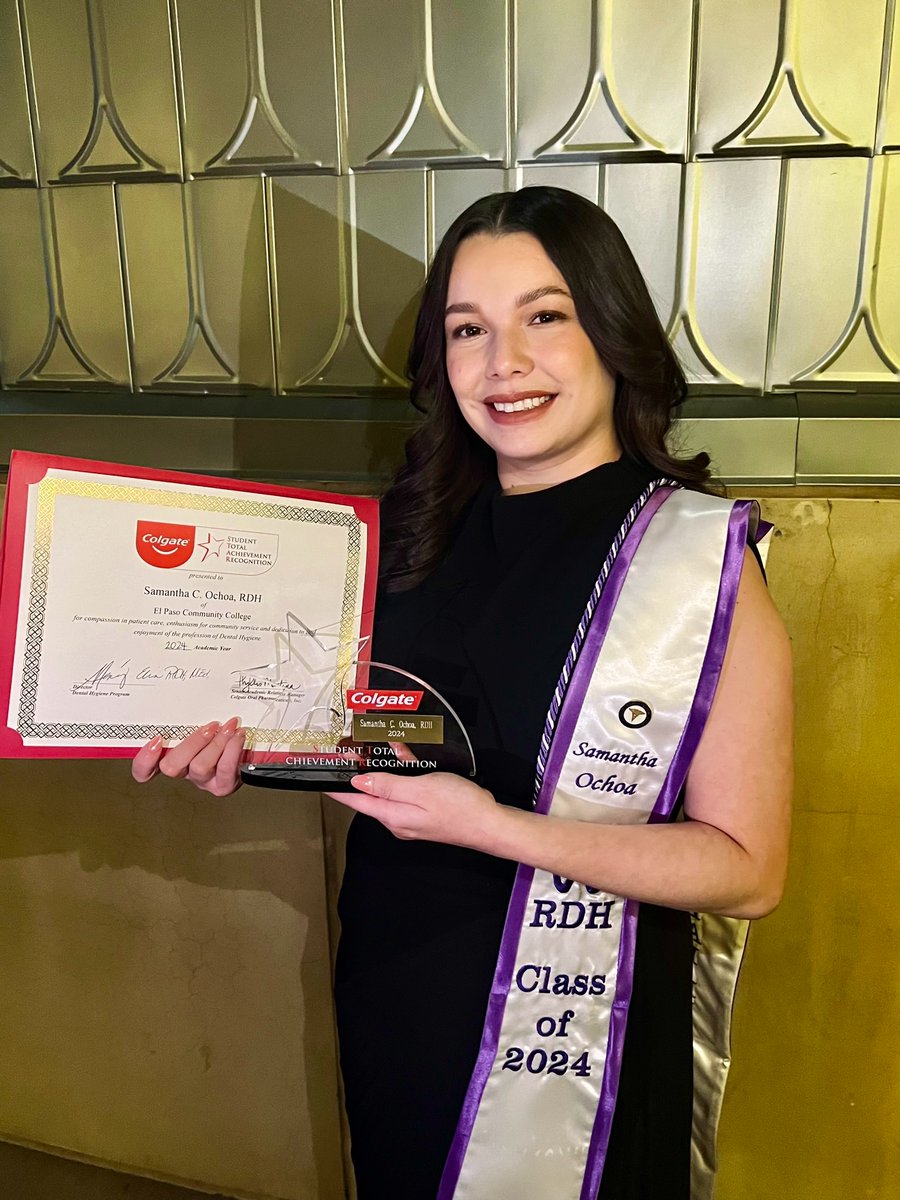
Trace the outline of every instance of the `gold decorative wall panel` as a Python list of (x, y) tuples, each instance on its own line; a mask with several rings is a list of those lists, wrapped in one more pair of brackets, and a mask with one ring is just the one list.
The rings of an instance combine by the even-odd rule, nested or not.
[(36, 179), (36, 166), (26, 80), (24, 46), (17, 5), (8, 0), (0, 5), (0, 184), (33, 183)]
[(879, 122), (878, 151), (900, 151), (900, 13), (895, 0), (891, 0), (889, 7), (889, 23), (886, 33), (884, 68), (882, 76), (882, 105)]
[(766, 338), (776, 228), (778, 164), (771, 159), (758, 162), (725, 162), (688, 165), (685, 171), (677, 300), (667, 331), (691, 379), (761, 389), (764, 373)]
[(785, 183), (778, 298), (768, 377), (769, 387), (790, 387), (851, 382), (870, 384), (900, 381), (900, 157), (890, 155), (864, 158), (792, 160), (784, 164)]
[(554, 158), (595, 159), (598, 154), (652, 156), (685, 155), (689, 110), (693, 5), (691, 0), (669, 0), (664, 6), (653, 0), (557, 0), (552, 4), (515, 0), (517, 45), (516, 76), (517, 126), (516, 147), (519, 160)]
[(135, 387), (168, 391), (218, 391), (252, 387), (271, 389), (274, 382), (271, 336), (264, 187), (260, 179), (200, 180), (176, 187), (161, 184), (121, 185), (119, 196), (133, 340)]
[(516, 169), (513, 186), (558, 186), (575, 192), (596, 203), (601, 203), (603, 191), (603, 180), (607, 169), (603, 164), (596, 162), (581, 162), (569, 160), (562, 163), (549, 164), (541, 163), (522, 166)]
[(277, 265), (278, 360), (280, 385), (285, 391), (404, 387), (404, 366), (412, 331), (415, 297), (423, 282), (428, 233), (426, 198), (429, 182), (423, 171), (345, 177), (271, 180), (273, 257)]
[[(41, 203), (10, 202), (0, 279), (0, 388), (99, 389), (104, 385), (148, 393), (275, 392), (286, 396), (395, 397), (405, 385), (406, 345), (424, 272), (439, 238), (462, 208), (489, 192), (545, 184), (572, 189), (605, 206), (623, 229), (645, 274), (659, 313), (695, 391), (725, 395), (832, 389), (846, 395), (844, 416), (852, 420), (857, 390), (896, 386), (900, 373), (900, 184), (900, 4), (895, 0), (758, 0), (750, 5), (717, 0), (368, 0), (1, 0), (0, 5), (0, 192), (40, 187)], [(56, 244), (64, 213), (100, 208), (83, 241)], [(114, 182), (117, 192), (91, 191), (67, 209), (53, 198), (70, 186)], [(784, 478), (785, 462), (759, 443), (760, 479)], [(754, 448), (741, 437), (724, 439), (741, 450), (737, 480)], [(55, 332), (47, 363), (40, 363), (48, 321)], [(26, 244), (41, 255), (26, 264)]]
[(431, 211), (428, 218), (433, 230), (433, 244), (437, 244), (455, 217), (471, 204), (484, 196), (516, 186), (517, 181), (512, 173), (495, 168), (477, 168), (464, 171), (434, 171), (431, 193)]
[(42, 183), (121, 178), (178, 178), (181, 167), (168, 0), (24, 0), (38, 120), (38, 153)]
[(220, 0), (176, 0), (184, 90), (184, 134), (186, 169), (192, 174), (243, 174), (326, 170), (336, 171), (339, 163), (332, 0)]
[(701, 0), (694, 152), (698, 154), (777, 153), (859, 148), (871, 150), (875, 143), (887, 0), (855, 0), (851, 6), (844, 0), (753, 0), (752, 4), (723, 0)]
[(508, 160), (509, 119), (508, 0), (393, 0), (389, 3), (347, 3), (343, 4), (350, 165), (356, 169), (384, 166), (398, 167), (436, 163), (459, 166), (487, 160), (501, 162)]
[(131, 379), (127, 345), (114, 187), (110, 185), (48, 190), (0, 189), (0, 272), (5, 284), (0, 290), (0, 341), (3, 345), (8, 383), (21, 388), (103, 388), (130, 387)]

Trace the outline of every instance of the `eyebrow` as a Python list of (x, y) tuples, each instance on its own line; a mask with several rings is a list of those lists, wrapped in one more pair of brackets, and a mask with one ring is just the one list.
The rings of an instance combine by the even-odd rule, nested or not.
[[(517, 308), (524, 307), (546, 296), (554, 295), (563, 297), (571, 300), (570, 294), (562, 288), (556, 285), (545, 285), (523, 293), (517, 297), (515, 304)], [(445, 317), (457, 313), (474, 313), (478, 311), (478, 306), (471, 302), (458, 302), (447, 307), (445, 311)]]

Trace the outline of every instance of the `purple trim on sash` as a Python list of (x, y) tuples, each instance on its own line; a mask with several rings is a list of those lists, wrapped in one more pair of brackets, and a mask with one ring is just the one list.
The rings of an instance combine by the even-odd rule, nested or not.
[(636, 551), (652, 518), (662, 505), (674, 493), (672, 488), (660, 488), (650, 496), (638, 515), (614, 563), (596, 608), (583, 644), (559, 718), (540, 793), (535, 806), (535, 812), (546, 813), (550, 806), (573, 732), (584, 702), (584, 698), (588, 687), (617, 602)]
[(660, 487), (679, 487), (674, 481), (663, 478), (651, 482), (628, 512), (610, 547), (577, 628), (549, 707), (536, 762), (534, 794), (533, 805), (537, 803), (541, 788), (559, 711), (566, 695), (573, 670), (580, 654), (585, 636), (590, 626), (596, 606), (602, 594), (612, 568), (637, 516), (652, 494)]
[(772, 523), (760, 518), (757, 525), (754, 535), (754, 541), (758, 543), (775, 527)]
[(596, 1200), (602, 1176), (616, 1104), (627, 1022), (633, 987), (633, 971), (640, 903), (629, 899), (624, 902), (619, 952), (616, 975), (616, 992), (610, 1014), (610, 1029), (607, 1045), (607, 1052), (597, 1114), (594, 1124), (586, 1160), (586, 1168), (579, 1200)]
[(729, 516), (723, 567), (709, 639), (690, 713), (648, 823), (664, 823), (671, 814), (704, 730), (721, 672), (732, 620), (743, 563), (744, 550), (747, 544), (748, 524), (755, 501), (740, 501), (735, 503)]
[(500, 1032), (518, 949), (526, 905), (534, 873), (534, 867), (520, 864), (516, 874), (488, 1004), (480, 1051), (468, 1088), (457, 1127), (444, 1169), (436, 1200), (452, 1200), (482, 1097), (496, 1056)]
[[(664, 823), (670, 816), (706, 723), (720, 674), (731, 625), (746, 543), (749, 518), (754, 501), (735, 503), (729, 516), (723, 567), (709, 641), (690, 713), (648, 823)], [(615, 999), (612, 1006), (606, 1062), (599, 1103), (587, 1159), (581, 1200), (595, 1200), (602, 1176), (616, 1102), (626, 1024), (633, 983), (634, 953), (639, 905), (628, 899), (623, 915), (623, 927), (617, 971)]]
[[(515, 878), (490, 995), (481, 1046), (435, 1200), (452, 1200), (483, 1093), (496, 1056), (500, 1033), (534, 868), (520, 863)], [(634, 521), (612, 567), (595, 610), (560, 713), (535, 810), (545, 814), (552, 800), (575, 724), (627, 572), (652, 517), (674, 490), (663, 486), (651, 494)], [(627, 903), (623, 912), (623, 929), (617, 973), (617, 1001), (621, 970), (630, 996), (637, 914), (637, 904), (631, 917)], [(608, 1055), (616, 1060), (613, 1089), (617, 1086), (628, 1001), (618, 1018), (614, 1000)], [(614, 1089), (607, 1103), (611, 1111), (602, 1150), (604, 1156), (615, 1099)], [(601, 1092), (601, 1109), (610, 1074), (608, 1058)]]

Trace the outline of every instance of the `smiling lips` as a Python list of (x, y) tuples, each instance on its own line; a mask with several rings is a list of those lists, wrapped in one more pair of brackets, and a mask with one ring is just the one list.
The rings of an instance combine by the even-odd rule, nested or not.
[(504, 417), (529, 415), (545, 407), (556, 398), (556, 393), (538, 392), (522, 392), (508, 395), (494, 395), (486, 398), (485, 403), (492, 418), (496, 420), (503, 420)]

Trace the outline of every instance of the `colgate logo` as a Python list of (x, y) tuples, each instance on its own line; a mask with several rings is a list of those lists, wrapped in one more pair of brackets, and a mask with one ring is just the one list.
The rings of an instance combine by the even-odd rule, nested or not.
[(420, 704), (424, 693), (420, 691), (382, 690), (373, 690), (355, 689), (347, 692), (347, 702), (349, 708), (360, 711), (367, 711), (373, 709), (399, 711), (416, 711)]
[(152, 566), (168, 569), (180, 566), (189, 560), (194, 550), (196, 530), (193, 526), (139, 520), (137, 524), (136, 539), (136, 549), (141, 559)]

